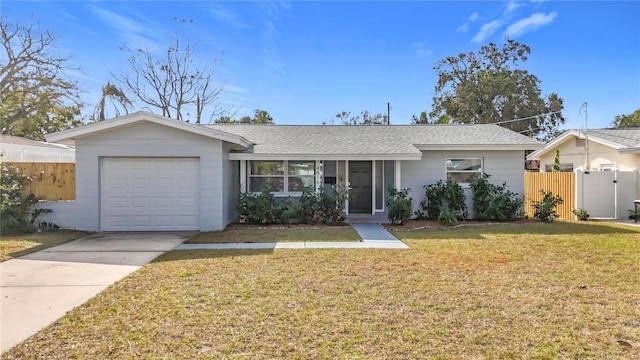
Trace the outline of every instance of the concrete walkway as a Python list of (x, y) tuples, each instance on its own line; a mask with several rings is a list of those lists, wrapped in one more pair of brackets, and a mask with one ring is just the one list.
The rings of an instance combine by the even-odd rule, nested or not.
[(0, 263), (1, 283), (0, 314), (0, 350), (3, 352), (28, 338), (56, 320), (75, 307), (82, 304), (109, 286), (151, 261), (164, 252), (174, 248), (192, 235), (188, 233), (99, 233), (55, 247)]
[(360, 242), (283, 242), (261, 243), (229, 243), (207, 244), (182, 244), (177, 246), (175, 250), (206, 249), (293, 249), (346, 248), (367, 248), (390, 249), (408, 249), (408, 246), (388, 232), (384, 227), (379, 224), (350, 224), (359, 235), (364, 240)]

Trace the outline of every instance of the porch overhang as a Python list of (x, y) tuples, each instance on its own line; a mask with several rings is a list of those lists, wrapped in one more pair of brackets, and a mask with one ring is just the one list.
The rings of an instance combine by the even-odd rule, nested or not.
[(455, 151), (459, 150), (464, 151), (481, 151), (504, 150), (515, 150), (519, 151), (536, 150), (544, 149), (544, 144), (537, 145), (527, 144), (526, 145), (520, 144), (475, 144), (471, 145), (451, 144), (413, 144), (417, 149), (425, 151), (435, 151), (439, 150), (448, 151)]
[(422, 159), (422, 152), (416, 151), (415, 153), (403, 154), (307, 154), (303, 153), (291, 154), (284, 154), (280, 153), (276, 154), (259, 154), (240, 152), (233, 152), (229, 153), (229, 159), (232, 160), (323, 160), (327, 161), (331, 160), (348, 161), (363, 161), (386, 160), (417, 161)]

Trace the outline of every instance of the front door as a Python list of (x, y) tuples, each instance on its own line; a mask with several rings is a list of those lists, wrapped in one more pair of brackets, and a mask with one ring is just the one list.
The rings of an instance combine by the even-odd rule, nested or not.
[(372, 162), (368, 161), (349, 161), (349, 180), (350, 184), (349, 197), (349, 214), (372, 214)]

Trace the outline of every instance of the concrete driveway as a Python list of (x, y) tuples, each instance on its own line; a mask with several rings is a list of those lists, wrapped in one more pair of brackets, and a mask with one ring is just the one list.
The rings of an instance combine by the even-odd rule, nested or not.
[(0, 263), (1, 280), (0, 303), (0, 348), (2, 352), (23, 341), (53, 322), (75, 307), (82, 304), (112, 284), (151, 261), (164, 252), (174, 248), (192, 235), (191, 233), (166, 232), (168, 233), (99, 233), (55, 247)]

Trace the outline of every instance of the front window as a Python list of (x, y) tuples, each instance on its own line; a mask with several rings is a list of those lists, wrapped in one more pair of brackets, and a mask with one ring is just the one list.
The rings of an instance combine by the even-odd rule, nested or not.
[(265, 188), (272, 192), (280, 192), (284, 193), (291, 192), (302, 192), (304, 188), (309, 186), (314, 187), (315, 181), (315, 161), (249, 161), (249, 190), (252, 192), (260, 192)]
[(446, 170), (447, 180), (450, 180), (459, 184), (467, 184), (481, 176), (483, 172), (483, 162), (481, 158), (460, 158), (456, 159), (446, 159)]

